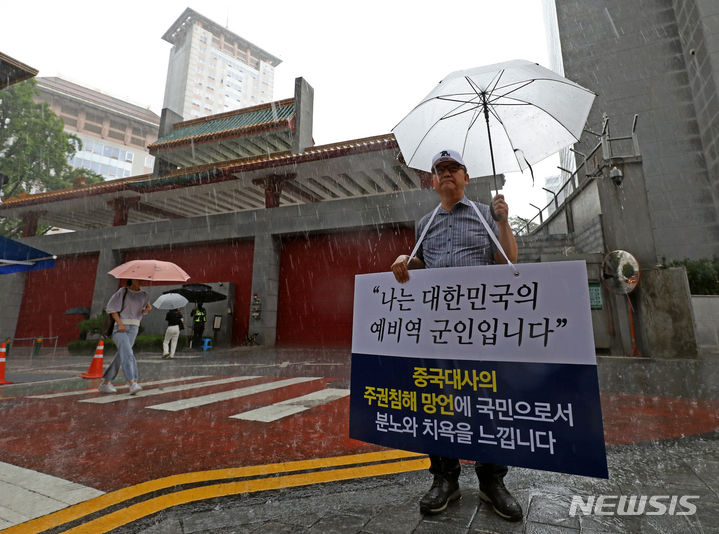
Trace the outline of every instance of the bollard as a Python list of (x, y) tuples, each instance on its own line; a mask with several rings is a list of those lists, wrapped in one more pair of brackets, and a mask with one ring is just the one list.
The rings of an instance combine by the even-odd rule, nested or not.
[(34, 345), (33, 354), (34, 356), (38, 356), (42, 347), (43, 338), (40, 337), (35, 340)]

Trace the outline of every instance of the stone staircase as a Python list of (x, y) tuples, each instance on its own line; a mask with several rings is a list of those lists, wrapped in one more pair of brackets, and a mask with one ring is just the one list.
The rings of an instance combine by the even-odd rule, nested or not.
[(574, 243), (572, 237), (566, 234), (547, 235), (539, 234), (527, 235), (517, 236), (518, 252), (518, 263), (531, 263), (540, 262), (543, 255), (563, 255), (563, 256), (576, 254)]

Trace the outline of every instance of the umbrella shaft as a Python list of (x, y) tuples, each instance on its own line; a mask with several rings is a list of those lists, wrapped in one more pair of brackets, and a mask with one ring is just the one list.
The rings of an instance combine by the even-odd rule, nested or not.
[(483, 92), (482, 97), (483, 108), (487, 130), (490, 154), (495, 192), (498, 192), (496, 177), (496, 173), (491, 135), (489, 120), (489, 116), (488, 105), (486, 100), (486, 96)]

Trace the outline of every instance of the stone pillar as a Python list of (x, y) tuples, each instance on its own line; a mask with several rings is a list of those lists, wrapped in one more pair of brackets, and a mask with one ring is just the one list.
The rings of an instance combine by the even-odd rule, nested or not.
[(283, 185), (286, 181), (294, 179), (294, 175), (271, 175), (264, 178), (253, 179), (252, 184), (264, 187), (265, 199), (265, 208), (271, 208), (278, 207), (280, 204), (280, 198)]
[(419, 170), (415, 171), (418, 176), (420, 180), (420, 185), (422, 189), (432, 189), (432, 173)]
[(108, 204), (114, 211), (113, 226), (123, 226), (128, 224), (129, 212), (131, 208), (135, 208), (139, 203), (139, 197), (133, 198), (127, 198), (123, 197), (108, 202)]
[(23, 298), (27, 272), (19, 272), (0, 276), (0, 302), (3, 302), (0, 306), (0, 342), (5, 341), (8, 337), (12, 339), (15, 335), (19, 313)]
[[(172, 131), (175, 124), (183, 121), (183, 117), (177, 113), (168, 108), (163, 108), (161, 113), (160, 124), (158, 134), (158, 140), (166, 136)], [(177, 169), (177, 166), (163, 160), (161, 152), (153, 151), (152, 154), (155, 158), (152, 176), (155, 177), (165, 176), (170, 171)]]
[(90, 316), (93, 317), (101, 313), (110, 297), (119, 288), (119, 280), (107, 274), (108, 272), (121, 263), (121, 255), (119, 251), (108, 248), (102, 248), (99, 252), (97, 268)]
[(597, 180), (597, 186), (600, 202), (605, 245), (608, 251), (619, 249), (626, 250), (636, 257), (643, 269), (656, 266), (658, 262), (654, 238), (654, 233), (645, 183), (641, 157), (603, 159), (599, 164), (603, 174)]
[(303, 78), (299, 77), (295, 79), (295, 92), (294, 96), (295, 104), (295, 129), (293, 137), (293, 144), (292, 149), (293, 153), (298, 154), (314, 144), (312, 135), (313, 125), (313, 88)]
[(23, 214), (21, 218), (22, 222), (22, 230), (21, 237), (31, 237), (36, 235), (40, 216), (45, 212), (41, 211), (34, 211)]
[(690, 291), (685, 269), (679, 268), (642, 270), (637, 297), (641, 320), (640, 325), (644, 355), (659, 358), (694, 358), (698, 356), (698, 349), (694, 325), (695, 323)]
[(259, 332), (258, 343), (265, 345), (274, 345), (276, 341), (281, 248), (281, 238), (265, 233), (255, 235), (254, 246), (252, 294), (258, 296), (261, 308), (261, 314), (259, 319), (254, 319), (250, 311), (249, 326), (249, 333)]

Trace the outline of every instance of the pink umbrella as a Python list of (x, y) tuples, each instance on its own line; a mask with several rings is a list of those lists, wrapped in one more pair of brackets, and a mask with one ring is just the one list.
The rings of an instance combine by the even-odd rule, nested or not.
[(119, 279), (133, 279), (155, 281), (178, 281), (182, 282), (187, 281), (190, 277), (185, 271), (175, 264), (170, 262), (155, 260), (134, 260), (124, 263), (107, 273)]

